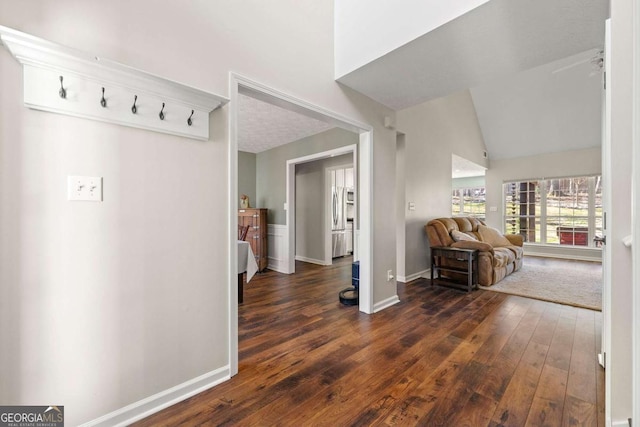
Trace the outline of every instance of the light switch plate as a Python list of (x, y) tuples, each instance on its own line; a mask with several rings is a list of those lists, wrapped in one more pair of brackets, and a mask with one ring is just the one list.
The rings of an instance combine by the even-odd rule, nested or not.
[(415, 211), (415, 203), (413, 202), (409, 202), (408, 205), (408, 210), (413, 211)]
[(73, 201), (102, 201), (102, 177), (78, 176), (68, 176), (68, 200)]

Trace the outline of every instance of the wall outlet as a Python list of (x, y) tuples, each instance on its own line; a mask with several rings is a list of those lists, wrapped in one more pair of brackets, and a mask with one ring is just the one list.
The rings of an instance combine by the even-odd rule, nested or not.
[(413, 202), (409, 202), (408, 205), (408, 210), (411, 211), (415, 211), (415, 203)]
[(491, 206), (489, 209), (490, 212), (497, 212), (498, 209), (497, 206)]
[(392, 270), (387, 270), (387, 281), (389, 282), (393, 280), (394, 278), (393, 273), (392, 275)]
[(68, 200), (73, 201), (102, 201), (102, 177), (74, 176), (68, 176)]

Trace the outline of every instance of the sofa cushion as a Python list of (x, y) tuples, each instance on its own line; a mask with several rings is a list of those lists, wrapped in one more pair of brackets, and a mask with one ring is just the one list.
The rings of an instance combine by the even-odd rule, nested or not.
[(497, 230), (493, 228), (483, 225), (478, 226), (478, 233), (481, 237), (481, 241), (488, 243), (494, 247), (500, 247), (511, 246), (511, 242), (501, 233)]
[(455, 242), (450, 245), (452, 248), (469, 249), (475, 249), (481, 252), (488, 252), (492, 254), (494, 250), (492, 246), (487, 243), (478, 241), (461, 241), (459, 242)]
[(472, 217), (454, 217), (453, 219), (457, 225), (457, 229), (462, 232), (473, 232), (477, 231), (479, 226), (484, 224), (476, 218)]
[(474, 236), (469, 233), (465, 233), (460, 231), (454, 230), (451, 231), (451, 236), (453, 240), (457, 242), (462, 241), (477, 241), (478, 239)]
[(505, 248), (507, 248), (513, 252), (515, 256), (515, 259), (522, 259), (524, 254), (524, 251), (522, 247), (512, 245)]
[(494, 260), (493, 267), (503, 267), (515, 261), (515, 255), (510, 249), (503, 247), (494, 248)]

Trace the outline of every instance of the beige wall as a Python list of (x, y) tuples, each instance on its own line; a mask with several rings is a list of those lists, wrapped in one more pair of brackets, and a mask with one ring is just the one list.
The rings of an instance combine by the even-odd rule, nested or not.
[[(0, 353), (0, 401), (21, 404), (58, 401), (67, 407), (67, 424), (78, 425), (229, 364), (228, 285), (234, 279), (227, 277), (229, 228), (228, 219), (237, 206), (228, 202), (228, 106), (213, 114), (211, 141), (198, 142), (178, 137), (30, 110), (22, 106), (22, 68), (4, 48), (0, 50), (0, 341), (11, 345)], [(333, 80), (333, 3), (308, 0), (213, 2), (203, 0), (159, 3), (153, 0), (92, 2), (42, 0), (0, 3), (1, 24), (221, 95), (228, 95), (230, 70), (349, 118), (373, 126), (373, 300), (381, 301), (396, 293), (385, 280), (385, 270), (395, 268), (395, 209), (389, 210), (387, 200), (394, 198), (395, 133), (383, 127), (382, 119), (395, 113), (340, 85)], [(72, 174), (104, 176), (104, 203), (71, 203), (66, 201), (66, 176)]]
[[(397, 112), (397, 129), (405, 134), (404, 161), (405, 171), (405, 207), (406, 228), (405, 251), (405, 276), (410, 276), (421, 272), (429, 268), (429, 244), (424, 228), (428, 221), (435, 218), (451, 216), (452, 153), (483, 166), (488, 166), (482, 152), (486, 150), (479, 127), (471, 97), (467, 90)], [(406, 207), (409, 202), (415, 202), (415, 211), (409, 211)]]

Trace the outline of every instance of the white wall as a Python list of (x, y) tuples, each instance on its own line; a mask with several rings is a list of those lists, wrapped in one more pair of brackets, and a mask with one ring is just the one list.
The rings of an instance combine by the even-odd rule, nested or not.
[[(451, 217), (452, 154), (456, 154), (484, 167), (488, 166), (483, 154), (485, 147), (469, 91), (463, 91), (397, 112), (397, 129), (405, 134), (405, 172), (406, 182), (405, 213), (406, 221), (405, 276), (409, 278), (424, 271), (429, 268), (429, 243), (424, 227), (431, 218)], [(415, 202), (415, 211), (409, 211), (406, 205), (410, 202)]]
[[(21, 404), (56, 401), (65, 405), (68, 425), (80, 424), (229, 364), (227, 262), (228, 217), (236, 208), (228, 204), (228, 107), (213, 114), (211, 141), (202, 142), (25, 109), (21, 97), (22, 69), (4, 48), (0, 48), (0, 341), (12, 346), (0, 353), (0, 401)], [(228, 95), (230, 70), (353, 119), (372, 125), (374, 130), (373, 285), (374, 303), (396, 294), (385, 280), (386, 270), (395, 268), (395, 210), (389, 210), (386, 201), (394, 197), (395, 133), (384, 128), (382, 118), (395, 113), (348, 89), (338, 86), (333, 79), (333, 4), (311, 0), (216, 2), (197, 0), (186, 3), (115, 0), (108, 2), (80, 2), (73, 0), (46, 0), (35, 2), (0, 2), (1, 24), (222, 95)], [(104, 176), (104, 203), (70, 203), (65, 200), (68, 173)]]
[(630, 249), (624, 246), (620, 240), (631, 233), (632, 214), (630, 201), (631, 197), (632, 117), (632, 78), (633, 38), (632, 34), (633, 0), (611, 0), (611, 42), (612, 46), (611, 61), (612, 76), (611, 93), (611, 155), (610, 164), (612, 191), (611, 197), (612, 207), (608, 220), (609, 231), (607, 245), (607, 250), (611, 252), (612, 263), (611, 268), (612, 281), (611, 296), (611, 353), (607, 356), (609, 368), (607, 373), (611, 379), (611, 413), (613, 421), (627, 420), (631, 415), (631, 405), (632, 389), (631, 381), (632, 359), (632, 264)]
[(472, 98), (491, 159), (522, 157), (558, 151), (559, 147), (564, 151), (601, 147), (602, 73), (594, 69), (591, 60), (597, 49), (592, 50), (515, 74), (501, 77), (471, 89)]
[(443, 2), (439, 0), (404, 0), (392, 2), (379, 0), (375, 1), (359, 0), (341, 1), (335, 0), (335, 76), (338, 78), (376, 59), (487, 2), (489, 0), (464, 0), (453, 2)]

